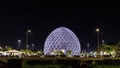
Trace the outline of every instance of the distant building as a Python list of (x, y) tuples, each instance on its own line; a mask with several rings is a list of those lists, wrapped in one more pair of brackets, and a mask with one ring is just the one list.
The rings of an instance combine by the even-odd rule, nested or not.
[(56, 29), (51, 32), (47, 38), (44, 45), (44, 54), (47, 55), (52, 55), (50, 54), (54, 52), (52, 51), (58, 50), (64, 52), (65, 56), (67, 51), (71, 51), (71, 54), (74, 55), (80, 55), (81, 48), (79, 40), (75, 34), (69, 29), (65, 27), (60, 27)]

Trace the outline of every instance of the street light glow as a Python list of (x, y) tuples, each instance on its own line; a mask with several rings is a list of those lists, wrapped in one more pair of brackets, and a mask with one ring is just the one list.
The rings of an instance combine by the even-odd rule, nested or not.
[(32, 45), (33, 46), (34, 46), (33, 42)]
[(18, 40), (18, 42), (21, 42), (21, 40)]
[(101, 30), (98, 28), (95, 30), (98, 32)]
[(28, 32), (31, 32), (31, 30), (28, 30)]

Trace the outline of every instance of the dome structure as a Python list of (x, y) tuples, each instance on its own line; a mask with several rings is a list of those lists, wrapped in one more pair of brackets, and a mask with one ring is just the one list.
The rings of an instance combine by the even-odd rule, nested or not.
[(44, 54), (47, 55), (51, 55), (52, 52), (56, 50), (63, 50), (61, 51), (65, 50), (64, 51), (65, 56), (67, 51), (71, 51), (71, 54), (74, 55), (79, 55), (81, 50), (79, 39), (77, 37), (71, 30), (65, 27), (60, 27), (58, 28), (57, 28), (50, 33), (46, 40), (44, 44)]

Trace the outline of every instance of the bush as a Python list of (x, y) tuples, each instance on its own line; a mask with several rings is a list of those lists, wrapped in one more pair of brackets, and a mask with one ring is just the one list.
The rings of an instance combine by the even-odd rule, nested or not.
[(22, 60), (20, 59), (8, 59), (8, 68), (16, 68), (14, 67), (21, 68), (22, 66)]
[(7, 68), (7, 64), (4, 62), (0, 61), (0, 68)]
[(49, 64), (53, 64), (53, 60), (30, 60), (25, 62), (27, 63), (25, 64), (32, 65), (37, 65), (35, 64), (44, 65)]

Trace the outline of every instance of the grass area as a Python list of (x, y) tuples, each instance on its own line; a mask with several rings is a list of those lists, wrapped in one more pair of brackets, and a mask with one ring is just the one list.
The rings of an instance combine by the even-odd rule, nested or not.
[(120, 68), (120, 65), (96, 65), (95, 68)]
[[(23, 65), (22, 68), (63, 68), (63, 67), (60, 66), (62, 65)], [(93, 67), (94, 68), (120, 68), (120, 65), (95, 65), (97, 66)], [(67, 67), (68, 68), (73, 68), (71, 66), (67, 66)], [(65, 68), (66, 68), (65, 66), (64, 68)], [(91, 67), (90, 66), (90, 68), (91, 68)]]
[(77, 67), (82, 68), (120, 68), (120, 58), (75, 58), (77, 57), (73, 58), (61, 57), (62, 58), (58, 57), (60, 58), (56, 57), (43, 57), (45, 58), (34, 57), (30, 58), (32, 57), (18, 58), (13, 58), (7, 57), (9, 58), (0, 57), (1, 62), (0, 63), (0, 68), (6, 68), (2, 66), (11, 66), (11, 68), (15, 68), (13, 67), (18, 66), (19, 68), (23, 67), (21, 68), (79, 68)]
[(60, 65), (23, 65), (22, 68), (61, 68)]
[(36, 64), (38, 65), (31, 65), (25, 64), (27, 65), (23, 65), (22, 68), (75, 68), (73, 67), (71, 66), (73, 65), (60, 64), (53, 64), (41, 65)]

